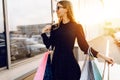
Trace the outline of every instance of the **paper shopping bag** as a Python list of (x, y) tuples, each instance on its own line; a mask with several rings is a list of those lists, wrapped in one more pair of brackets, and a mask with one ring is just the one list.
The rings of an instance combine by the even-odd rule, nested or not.
[(84, 62), (83, 68), (81, 73), (81, 77), (80, 80), (102, 80), (102, 77), (96, 64), (95, 61), (94, 57), (91, 52), (91, 50), (89, 47), (88, 51), (88, 55), (87, 53), (86, 58)]
[(43, 80), (45, 72), (47, 61), (49, 53), (49, 51), (47, 52), (45, 52), (41, 60), (36, 73), (34, 79), (35, 80)]
[(95, 80), (102, 80), (102, 77), (98, 68), (94, 60), (92, 62), (91, 60), (93, 71)]
[(49, 54), (48, 57), (46, 67), (43, 80), (53, 80), (52, 77), (52, 72), (51, 59), (51, 54)]
[(91, 60), (89, 60), (89, 56), (87, 56), (85, 61), (83, 67), (81, 74), (81, 76), (80, 80), (95, 80), (93, 71), (92, 66)]

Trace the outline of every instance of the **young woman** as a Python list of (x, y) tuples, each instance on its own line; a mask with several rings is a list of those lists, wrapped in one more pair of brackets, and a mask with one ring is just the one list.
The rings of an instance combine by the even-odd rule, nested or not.
[[(74, 43), (76, 38), (77, 38), (78, 44), (82, 51), (84, 51), (85, 54), (87, 54), (87, 49), (88, 51), (89, 46), (86, 40), (85, 41), (85, 37), (82, 26), (75, 21), (73, 14), (72, 6), (70, 2), (65, 0), (63, 1), (64, 0), (57, 2), (57, 12), (56, 10), (59, 19), (59, 23), (56, 25), (51, 25), (53, 26), (48, 25), (46, 26), (42, 29), (42, 33), (41, 35), (43, 39), (43, 41), (47, 48), (48, 48), (48, 50), (51, 45), (53, 49), (54, 47), (54, 53), (52, 61), (52, 66), (53, 80), (78, 80), (80, 79), (81, 71), (77, 61), (76, 60), (73, 53)], [(99, 58), (99, 57), (105, 60), (110, 64), (113, 64), (113, 60), (112, 59), (101, 54), (96, 51), (92, 48), (91, 50), (94, 56)], [(45, 34), (48, 32), (50, 32), (50, 37), (49, 37)]]

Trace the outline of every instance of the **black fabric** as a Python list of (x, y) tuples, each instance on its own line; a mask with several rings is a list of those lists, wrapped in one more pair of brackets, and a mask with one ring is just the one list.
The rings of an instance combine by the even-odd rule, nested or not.
[[(73, 53), (74, 43), (76, 38), (77, 38), (78, 44), (82, 51), (83, 50), (86, 54), (89, 46), (86, 41), (85, 38), (83, 30), (81, 25), (76, 23), (70, 22), (65, 24), (61, 23), (60, 24), (59, 28), (54, 30), (55, 29), (51, 30), (50, 37), (49, 37), (44, 33), (41, 35), (43, 39), (43, 41), (47, 48), (49, 48), (51, 45), (55, 47), (54, 53), (52, 61), (52, 68), (53, 80), (79, 80), (81, 73), (81, 71), (77, 61), (76, 60)], [(95, 56), (97, 55), (97, 51), (93, 50), (91, 51), (93, 51), (93, 55)], [(53, 24), (52, 28), (55, 27)]]

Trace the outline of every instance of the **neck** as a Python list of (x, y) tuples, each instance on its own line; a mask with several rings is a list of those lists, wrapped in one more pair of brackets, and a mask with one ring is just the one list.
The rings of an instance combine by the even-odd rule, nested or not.
[(65, 15), (62, 19), (62, 21), (64, 24), (69, 22), (71, 20), (66, 16)]

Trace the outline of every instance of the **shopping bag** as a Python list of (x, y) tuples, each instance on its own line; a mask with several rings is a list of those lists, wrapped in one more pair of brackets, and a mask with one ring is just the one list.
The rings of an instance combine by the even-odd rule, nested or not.
[[(103, 69), (102, 80), (110, 80), (110, 67), (109, 64), (105, 61), (105, 63), (104, 63), (104, 69)], [(106, 69), (106, 68), (108, 68)], [(107, 70), (108, 69), (108, 70)]]
[(52, 77), (52, 73), (51, 60), (51, 54), (49, 54), (48, 57), (46, 67), (43, 80), (53, 80)]
[(95, 80), (102, 80), (102, 77), (98, 68), (95, 62), (96, 61), (91, 61), (92, 65), (92, 67), (94, 75)]
[(86, 55), (86, 58), (82, 69), (81, 76), (80, 80), (95, 80), (94, 77), (94, 73), (93, 72), (91, 60), (90, 61), (89, 56)]
[(47, 62), (49, 53), (49, 51), (47, 52), (45, 52), (40, 62), (39, 66), (35, 75), (34, 80), (43, 80), (45, 72)]
[(102, 77), (96, 64), (94, 60), (94, 57), (91, 52), (91, 48), (88, 48), (88, 55), (87, 53), (86, 57), (83, 67), (81, 74), (81, 76), (80, 80), (102, 80)]

